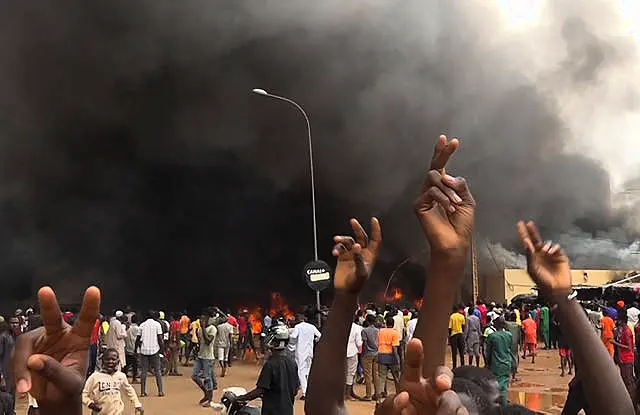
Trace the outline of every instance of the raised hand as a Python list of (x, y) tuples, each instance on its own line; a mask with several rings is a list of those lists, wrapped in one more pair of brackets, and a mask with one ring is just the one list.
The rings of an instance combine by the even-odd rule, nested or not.
[(29, 392), (38, 402), (42, 413), (74, 413), (75, 405), (81, 405), (80, 396), (84, 383), (88, 360), (88, 349), (91, 332), (99, 313), (100, 301), (100, 290), (95, 287), (89, 287), (86, 291), (78, 318), (72, 327), (64, 321), (55, 294), (50, 287), (44, 287), (39, 290), (38, 295), (43, 326), (18, 337), (14, 351), (13, 364), (17, 392), (22, 393)]
[(536, 226), (534, 222), (530, 221), (526, 223), (520, 221), (517, 225), (518, 233), (526, 252), (527, 260), (527, 271), (549, 301), (555, 297), (567, 295), (571, 293), (571, 276), (569, 260), (563, 249), (557, 244), (550, 241), (543, 242)]
[(414, 339), (408, 344), (407, 348), (401, 383), (402, 392), (395, 396), (387, 398), (377, 409), (375, 415), (469, 415), (456, 393), (450, 390), (454, 374), (446, 367), (442, 366), (438, 368), (431, 379), (425, 379), (422, 375), (423, 370), (422, 366), (424, 353), (422, 343), (419, 339)]
[(378, 218), (371, 218), (371, 239), (356, 219), (351, 219), (350, 222), (355, 235), (355, 241), (353, 237), (340, 235), (334, 236), (334, 240), (335, 244), (331, 253), (338, 258), (334, 280), (334, 286), (336, 290), (351, 293), (359, 293), (367, 279), (377, 258), (378, 251), (382, 240), (381, 230)]
[(443, 174), (446, 165), (450, 157), (454, 154), (457, 149), (459, 145), (459, 141), (457, 138), (453, 138), (449, 141), (445, 135), (440, 135), (434, 147), (434, 150), (430, 166), (430, 170), (436, 170)]
[(464, 178), (443, 175), (437, 170), (430, 170), (421, 190), (421, 194), (414, 204), (414, 210), (420, 222), (431, 247), (432, 252), (453, 253), (465, 253), (469, 246), (474, 224), (475, 202)]

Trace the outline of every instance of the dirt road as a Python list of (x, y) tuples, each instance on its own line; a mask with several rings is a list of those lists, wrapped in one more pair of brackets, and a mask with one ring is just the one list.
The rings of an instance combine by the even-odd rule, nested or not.
[[(510, 390), (509, 399), (513, 402), (519, 403), (532, 409), (545, 413), (556, 414), (560, 413), (567, 391), (567, 387), (570, 377), (560, 378), (559, 361), (557, 351), (550, 351), (540, 350), (536, 364), (521, 361), (520, 374), (521, 381), (515, 384)], [(163, 398), (156, 397), (155, 381), (150, 377), (148, 388), (149, 397), (141, 399), (145, 409), (145, 415), (190, 415), (214, 413), (213, 409), (200, 408), (197, 403), (201, 397), (201, 393), (190, 379), (191, 367), (181, 367), (183, 377), (164, 377), (167, 396)], [(237, 363), (230, 369), (230, 373), (227, 377), (218, 379), (220, 389), (231, 386), (241, 386), (250, 389), (254, 386), (260, 367), (254, 363)], [(353, 415), (372, 415), (374, 407), (373, 403), (365, 402), (348, 402), (349, 413)], [(295, 414), (303, 414), (303, 402), (297, 400), (295, 406)], [(20, 403), (18, 413), (22, 414), (26, 413), (25, 402)], [(364, 394), (364, 387), (358, 384), (356, 392), (360, 395)], [(127, 414), (133, 414), (133, 410), (128, 406)], [(220, 399), (220, 394), (216, 392), (216, 399)], [(139, 393), (139, 385), (135, 385), (136, 389)], [(219, 375), (219, 368), (215, 371)], [(259, 400), (254, 403), (259, 404)]]

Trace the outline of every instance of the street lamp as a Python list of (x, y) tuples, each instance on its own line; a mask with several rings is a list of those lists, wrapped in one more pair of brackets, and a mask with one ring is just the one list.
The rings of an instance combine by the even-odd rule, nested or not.
[[(314, 261), (318, 262), (318, 245), (317, 230), (316, 207), (315, 191), (314, 170), (312, 142), (310, 123), (308, 116), (302, 107), (297, 103), (291, 99), (269, 93), (265, 89), (255, 88), (251, 91), (258, 95), (269, 97), (289, 103), (298, 109), (303, 116), (307, 124), (308, 146), (310, 171), (311, 189), (312, 214), (313, 222), (314, 254)], [(318, 321), (320, 324), (320, 291), (316, 289), (316, 297), (318, 312)]]
[(314, 169), (312, 143), (311, 131), (309, 118), (303, 108), (296, 102), (288, 98), (268, 93), (268, 92), (263, 89), (256, 88), (251, 91), (258, 95), (274, 98), (288, 103), (294, 106), (302, 113), (307, 125), (309, 158), (310, 168), (311, 192), (313, 224), (314, 248), (314, 260), (318, 262), (318, 251), (317, 230), (316, 209), (315, 192)]

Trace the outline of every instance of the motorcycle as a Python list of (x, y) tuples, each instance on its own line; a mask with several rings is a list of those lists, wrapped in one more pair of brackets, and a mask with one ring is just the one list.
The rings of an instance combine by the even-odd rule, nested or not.
[(222, 415), (260, 415), (262, 411), (260, 407), (250, 405), (246, 402), (238, 401), (235, 397), (246, 394), (246, 389), (239, 387), (230, 387), (223, 390), (223, 395), (221, 399), (221, 403), (224, 407), (221, 412)]

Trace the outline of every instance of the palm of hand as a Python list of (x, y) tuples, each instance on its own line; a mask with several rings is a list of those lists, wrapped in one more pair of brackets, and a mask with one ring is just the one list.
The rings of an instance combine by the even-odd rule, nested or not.
[[(63, 367), (67, 367), (77, 372), (77, 390), (82, 389), (88, 353), (87, 346), (89, 339), (78, 335), (72, 331), (71, 326), (65, 324), (61, 330), (50, 334), (46, 333), (45, 328), (40, 328), (34, 331), (33, 350), (35, 354), (42, 354), (50, 356), (61, 363)], [(62, 391), (52, 382), (41, 376), (37, 372), (31, 371), (32, 387), (30, 393), (37, 401), (50, 402), (58, 402), (68, 397), (67, 393)]]
[(39, 403), (41, 408), (46, 407), (62, 411), (76, 411), (81, 403), (79, 399), (86, 371), (89, 340), (99, 312), (100, 302), (100, 291), (95, 287), (90, 287), (86, 290), (81, 310), (72, 328), (64, 321), (55, 294), (50, 287), (42, 287), (38, 293), (43, 327), (34, 330), (17, 337), (12, 361), (14, 374), (16, 378), (16, 390), (21, 393), (30, 392)]

